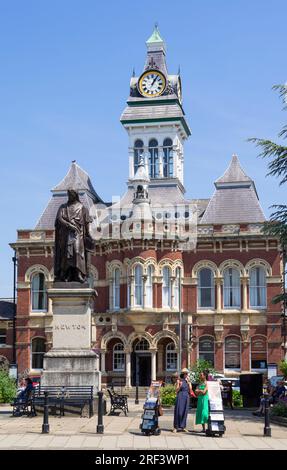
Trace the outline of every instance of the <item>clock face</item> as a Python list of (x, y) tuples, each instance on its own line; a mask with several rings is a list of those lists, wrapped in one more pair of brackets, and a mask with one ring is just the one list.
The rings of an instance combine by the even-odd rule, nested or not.
[(142, 75), (139, 80), (139, 89), (140, 93), (144, 96), (151, 97), (155, 97), (160, 95), (164, 90), (166, 86), (166, 80), (163, 74), (157, 71), (153, 70), (149, 70)]

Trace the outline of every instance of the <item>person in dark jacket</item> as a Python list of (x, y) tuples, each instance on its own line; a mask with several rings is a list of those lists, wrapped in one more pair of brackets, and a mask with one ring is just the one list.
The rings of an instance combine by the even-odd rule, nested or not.
[(174, 427), (173, 432), (177, 432), (179, 430), (186, 432), (188, 432), (186, 428), (187, 417), (189, 406), (189, 398), (192, 392), (192, 387), (188, 375), (188, 369), (183, 369), (180, 375), (180, 377), (177, 381), (176, 386), (176, 391), (177, 395), (176, 400), (174, 412)]
[(25, 380), (25, 389), (21, 391), (18, 397), (22, 401), (27, 398), (34, 388), (33, 385), (33, 383), (30, 377), (27, 377)]

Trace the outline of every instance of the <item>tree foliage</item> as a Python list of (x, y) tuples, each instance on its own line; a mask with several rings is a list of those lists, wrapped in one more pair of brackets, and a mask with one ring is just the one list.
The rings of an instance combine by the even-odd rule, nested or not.
[[(282, 139), (282, 143), (277, 143), (270, 140), (259, 138), (252, 138), (248, 140), (252, 142), (260, 149), (259, 157), (265, 158), (269, 158), (267, 176), (273, 176), (279, 179), (279, 185), (284, 185), (287, 181), (287, 146), (282, 144), (287, 137), (287, 124), (281, 130), (277, 136)], [(286, 269), (287, 255), (287, 205), (283, 204), (279, 204), (270, 206), (273, 210), (269, 220), (264, 224), (263, 231), (266, 235), (271, 236), (278, 237), (280, 241), (282, 249), (284, 270)], [(283, 85), (274, 85), (273, 87), (278, 93), (283, 102), (283, 110), (287, 111), (287, 84)], [(284, 288), (283, 293), (276, 296), (272, 299), (272, 303), (277, 303), (284, 302), (287, 306), (287, 295)]]

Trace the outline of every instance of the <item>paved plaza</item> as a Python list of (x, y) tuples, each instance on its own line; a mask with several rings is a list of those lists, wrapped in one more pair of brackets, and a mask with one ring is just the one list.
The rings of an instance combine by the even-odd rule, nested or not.
[(174, 449), (239, 450), (271, 449), (282, 450), (287, 450), (287, 428), (272, 424), (272, 437), (263, 437), (264, 422), (262, 418), (253, 417), (251, 411), (243, 410), (225, 410), (226, 433), (222, 438), (216, 437), (207, 437), (200, 432), (201, 426), (195, 426), (195, 409), (189, 414), (188, 423), (189, 433), (179, 433), (175, 434), (171, 433), (173, 418), (172, 410), (166, 411), (160, 419), (161, 435), (147, 437), (142, 435), (139, 428), (141, 418), (143, 402), (136, 406), (131, 400), (129, 404), (130, 411), (127, 417), (122, 414), (114, 416), (104, 415), (104, 435), (96, 434), (97, 420), (97, 415), (90, 419), (77, 416), (66, 416), (61, 418), (57, 416), (49, 416), (50, 432), (47, 436), (41, 434), (43, 418), (42, 414), (32, 418), (24, 416), (12, 418), (10, 406), (0, 406), (0, 449), (92, 449), (104, 450), (108, 449), (139, 450), (150, 449), (155, 450)]

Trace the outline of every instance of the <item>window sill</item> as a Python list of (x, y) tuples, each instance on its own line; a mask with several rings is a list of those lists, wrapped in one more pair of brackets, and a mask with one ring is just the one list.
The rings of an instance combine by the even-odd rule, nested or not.
[(249, 307), (249, 311), (252, 312), (260, 312), (264, 311), (267, 312), (267, 307), (265, 306), (263, 307)]

